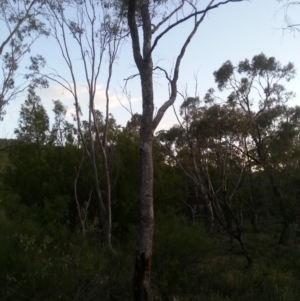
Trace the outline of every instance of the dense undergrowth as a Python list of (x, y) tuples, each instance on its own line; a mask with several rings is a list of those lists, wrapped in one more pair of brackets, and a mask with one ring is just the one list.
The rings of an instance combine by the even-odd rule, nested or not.
[[(255, 233), (245, 230), (245, 238), (254, 258), (253, 267), (248, 267), (237, 243), (231, 241), (220, 229), (216, 229), (217, 235), (212, 237), (207, 236), (200, 220), (193, 224), (184, 218), (176, 216), (171, 209), (156, 214), (156, 228), (154, 240), (153, 275), (153, 291), (155, 300), (199, 300), (216, 301), (227, 300), (296, 301), (300, 295), (300, 260), (296, 234), (291, 237), (289, 246), (279, 246), (276, 241), (276, 232), (271, 236), (267, 233)], [(131, 282), (133, 267), (133, 256), (135, 232), (133, 225), (122, 239), (114, 240), (115, 255), (105, 248), (92, 222), (89, 226), (87, 235), (83, 237), (80, 233), (73, 233), (66, 227), (54, 225), (45, 228), (27, 217), (34, 212), (25, 206), (15, 205), (18, 212), (17, 217), (9, 218), (2, 207), (0, 218), (1, 233), (0, 238), (0, 277), (1, 301), (38, 300), (48, 301), (63, 300), (131, 300)]]

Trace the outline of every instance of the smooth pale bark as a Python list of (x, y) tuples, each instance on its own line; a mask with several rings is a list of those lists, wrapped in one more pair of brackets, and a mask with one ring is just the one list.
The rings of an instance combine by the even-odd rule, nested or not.
[(138, 233), (135, 254), (135, 265), (133, 285), (134, 285), (134, 300), (152, 300), (151, 291), (151, 268), (152, 246), (154, 226), (153, 197), (153, 171), (152, 148), (153, 133), (152, 129), (153, 111), (154, 107), (153, 102), (152, 60), (150, 60), (140, 68), (142, 90), (143, 102), (143, 112), (141, 121), (140, 138), (140, 158), (141, 162), (140, 179), (139, 208), (139, 214)]
[(144, 1), (141, 7), (141, 11), (143, 22), (144, 41), (143, 48), (143, 58), (140, 51), (139, 39), (137, 27), (135, 19), (136, 5), (136, 1), (129, 1), (128, 12), (128, 23), (130, 28), (134, 58), (140, 74), (142, 91), (143, 107), (140, 132), (140, 158), (141, 162), (140, 179), (139, 206), (139, 214), (138, 231), (135, 252), (135, 263), (133, 283), (134, 296), (134, 300), (138, 301), (143, 300), (147, 301), (152, 300), (151, 287), (151, 267), (152, 249), (154, 225), (153, 196), (153, 162), (152, 158), (153, 122), (153, 112), (154, 108), (153, 97), (153, 65), (150, 53), (152, 37), (151, 29), (151, 25), (148, 1)]
[[(132, 43), (132, 49), (135, 62), (138, 69), (141, 81), (143, 110), (142, 114), (140, 134), (140, 158), (141, 162), (139, 202), (139, 214), (138, 231), (135, 252), (135, 265), (133, 282), (134, 298), (135, 301), (152, 301), (153, 299), (151, 292), (151, 265), (154, 222), (153, 199), (153, 172), (152, 149), (153, 133), (157, 127), (167, 109), (174, 104), (177, 94), (177, 84), (181, 62), (187, 47), (202, 22), (208, 11), (230, 2), (241, 2), (244, 0), (228, 0), (224, 2), (213, 5), (214, 0), (210, 1), (206, 9), (199, 11), (196, 10), (188, 16), (176, 21), (158, 34), (152, 45), (152, 36), (154, 32), (158, 30), (161, 25), (168, 21), (171, 16), (183, 6), (182, 2), (170, 15), (168, 15), (156, 26), (152, 26), (151, 19), (153, 13), (151, 5), (156, 5), (154, 1), (144, 0), (140, 1), (134, 0), (128, 0), (128, 12), (127, 17)], [(160, 39), (169, 31), (176, 26), (186, 21), (191, 18), (195, 18), (194, 24), (185, 41), (179, 51), (175, 64), (172, 78), (168, 76), (165, 70), (157, 66), (156, 68), (160, 70), (165, 74), (170, 86), (170, 96), (157, 111), (157, 115), (153, 118), (154, 107), (153, 82), (153, 69), (152, 54)], [(140, 40), (136, 18), (137, 6), (137, 1), (139, 6), (139, 24), (141, 21), (142, 39), (140, 44)], [(196, 16), (201, 15), (199, 19)]]

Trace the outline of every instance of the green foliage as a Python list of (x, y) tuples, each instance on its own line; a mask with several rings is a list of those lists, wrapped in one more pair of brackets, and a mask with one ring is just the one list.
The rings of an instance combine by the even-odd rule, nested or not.
[[(1, 298), (5, 301), (33, 299), (51, 301), (57, 300), (58, 296), (67, 301), (67, 296), (76, 296), (75, 300), (89, 300), (95, 298), (102, 300), (131, 300), (131, 285), (135, 229), (131, 226), (126, 235), (115, 241), (116, 256), (110, 253), (90, 231), (86, 237), (69, 231), (63, 233), (61, 224), (49, 235), (49, 231), (34, 221), (35, 215), (31, 212), (33, 208), (22, 206), (12, 194), (9, 202), (0, 202), (0, 240), (1, 246), (0, 255), (0, 284)], [(172, 210), (155, 214), (156, 229), (154, 237), (153, 280), (154, 296), (156, 300), (170, 300), (174, 297), (180, 300), (239, 300), (250, 301), (297, 300), (299, 293), (299, 250), (270, 244), (269, 234), (247, 234), (251, 249), (255, 249), (256, 262), (251, 269), (246, 268), (237, 245), (230, 248), (226, 238), (219, 239), (207, 237), (201, 223), (195, 223), (193, 226), (183, 219), (176, 216)], [(14, 215), (7, 213), (15, 207)]]
[(49, 129), (49, 119), (44, 107), (42, 106), (40, 97), (36, 95), (35, 91), (31, 87), (28, 91), (28, 96), (24, 103), (21, 107), (19, 122), (19, 128), (15, 130), (15, 132), (17, 139), (26, 143), (34, 143), (39, 146), (45, 144), (47, 141), (47, 136)]
[(112, 209), (114, 218), (113, 219), (115, 234), (123, 236), (132, 226), (136, 224), (137, 218), (137, 208), (136, 206), (138, 198), (139, 172), (139, 150), (138, 137), (136, 133), (123, 130), (125, 131), (119, 133), (116, 138), (116, 159), (114, 163), (118, 166), (113, 165), (114, 174), (112, 174), (112, 178), (116, 179), (114, 188), (112, 191)]
[(70, 123), (65, 120), (67, 110), (60, 100), (53, 100), (54, 106), (53, 111), (55, 115), (55, 121), (51, 130), (51, 134), (50, 139), (51, 142), (56, 145), (61, 146), (65, 145), (65, 143), (72, 144), (74, 145), (75, 143), (74, 135), (78, 134), (76, 129), (75, 129), (74, 125)]
[[(0, 121), (5, 113), (4, 107), (19, 94), (24, 91), (26, 87), (48, 87), (48, 81), (39, 74), (40, 68), (45, 67), (45, 59), (40, 55), (30, 57), (30, 65), (27, 67), (28, 71), (26, 75), (21, 75), (18, 71), (25, 56), (29, 53), (34, 42), (41, 36), (48, 36), (49, 32), (44, 23), (38, 18), (43, 9), (43, 2), (34, 0), (13, 0), (15, 1), (2, 0), (0, 3), (0, 25), (3, 30), (0, 48), (0, 53), (2, 61), (2, 71), (0, 81), (1, 94), (0, 95)], [(22, 78), (21, 83), (19, 78)]]
[(194, 280), (206, 259), (215, 251), (212, 241), (207, 237), (203, 228), (200, 224), (190, 225), (183, 219), (175, 216), (174, 211), (170, 210), (163, 213), (158, 213), (155, 220), (156, 225), (154, 237), (153, 262), (153, 269), (157, 292), (161, 295), (167, 297), (173, 295), (185, 295), (189, 290), (193, 284)]

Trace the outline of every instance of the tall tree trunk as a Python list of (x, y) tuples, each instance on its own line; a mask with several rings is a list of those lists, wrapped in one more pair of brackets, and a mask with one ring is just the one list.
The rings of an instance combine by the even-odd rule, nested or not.
[[(128, 21), (132, 43), (132, 49), (135, 62), (138, 69), (141, 80), (142, 94), (142, 101), (143, 107), (140, 134), (140, 152), (141, 164), (139, 202), (139, 215), (138, 230), (135, 254), (135, 266), (133, 282), (134, 296), (134, 301), (152, 301), (151, 286), (151, 269), (152, 247), (154, 224), (153, 199), (153, 172), (152, 149), (153, 132), (157, 127), (167, 109), (174, 103), (177, 95), (177, 84), (181, 61), (191, 40), (210, 9), (217, 8), (221, 3), (212, 6), (214, 0), (211, 0), (205, 10), (195, 12), (188, 17), (176, 22), (163, 31), (157, 36), (152, 46), (152, 35), (160, 26), (169, 20), (175, 12), (182, 8), (183, 3), (176, 7), (170, 15), (165, 18), (154, 28), (151, 19), (153, 16), (153, 7), (160, 2), (145, 0), (140, 1), (134, 0), (128, 0), (128, 9), (127, 13)], [(168, 100), (163, 103), (157, 111), (155, 118), (153, 119), (154, 104), (153, 99), (153, 70), (152, 53), (157, 44), (159, 39), (175, 26), (194, 16), (195, 21), (191, 31), (185, 40), (176, 59), (172, 79), (168, 76), (166, 71), (158, 67), (165, 75), (170, 84), (170, 95)], [(137, 5), (139, 9), (139, 23), (136, 19)], [(139, 27), (142, 31), (142, 41), (140, 44)], [(232, 1), (228, 0), (222, 4), (225, 4)], [(202, 16), (197, 20), (197, 14)], [(235, 2), (244, 0), (234, 0)]]
[(152, 248), (154, 225), (153, 196), (153, 171), (152, 148), (153, 132), (152, 128), (153, 112), (153, 94), (152, 71), (152, 63), (150, 60), (148, 64), (144, 64), (144, 70), (140, 69), (143, 101), (143, 110), (140, 133), (140, 158), (141, 162), (140, 179), (139, 206), (139, 215), (138, 230), (135, 254), (135, 264), (133, 284), (135, 301), (148, 301), (152, 300), (151, 287), (151, 268)]
[(153, 66), (151, 52), (151, 43), (152, 39), (150, 13), (149, 10), (149, 1), (143, 1), (141, 4), (141, 14), (143, 22), (143, 56), (140, 51), (139, 37), (137, 25), (135, 20), (136, 6), (136, 0), (130, 0), (128, 3), (128, 22), (131, 34), (134, 59), (140, 74), (142, 93), (142, 101), (143, 107), (140, 132), (140, 161), (141, 159), (139, 202), (139, 216), (138, 229), (135, 252), (135, 262), (133, 282), (134, 301), (152, 301), (151, 284), (151, 268), (154, 222), (153, 199), (153, 169), (152, 152), (153, 130), (153, 113), (154, 109), (153, 96)]
[(145, 139), (142, 139), (140, 152), (141, 154), (141, 179), (139, 198), (139, 215), (138, 230), (135, 253), (135, 263), (133, 284), (134, 290), (134, 301), (148, 301), (152, 300), (151, 287), (151, 269), (152, 247), (154, 224), (153, 199), (153, 174), (152, 151), (152, 138), (151, 136)]

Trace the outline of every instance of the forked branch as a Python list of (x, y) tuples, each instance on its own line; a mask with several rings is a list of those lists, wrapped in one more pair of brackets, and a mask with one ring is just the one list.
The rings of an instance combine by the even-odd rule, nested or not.
[[(216, 3), (218, 4), (213, 5), (209, 4), (206, 8), (206, 9), (199, 11), (197, 11), (183, 18), (172, 24), (161, 33), (158, 35), (154, 41), (153, 45), (151, 49), (151, 53), (152, 53), (158, 42), (165, 34), (178, 25), (188, 20), (193, 17), (197, 16), (198, 15), (205, 14), (209, 11), (218, 7), (222, 5), (224, 5), (231, 2), (241, 2), (246, 0), (227, 0), (227, 1)], [(211, 3), (214, 2), (213, 0)]]
[[(176, 60), (174, 71), (173, 78), (170, 85), (171, 87), (171, 91), (169, 100), (166, 101), (159, 109), (153, 121), (152, 130), (154, 131), (158, 125), (167, 109), (173, 104), (176, 98), (177, 94), (177, 82), (179, 77), (179, 73), (181, 62), (184, 56), (186, 50), (190, 42), (197, 31), (197, 30), (199, 26), (203, 21), (206, 15), (206, 13), (210, 10), (207, 8), (212, 7), (214, 0), (211, 0), (209, 4), (199, 20), (195, 22), (193, 29), (185, 41)], [(192, 16), (197, 16), (197, 14), (192, 14)], [(154, 45), (153, 44), (152, 49), (154, 49), (153, 47)]]

